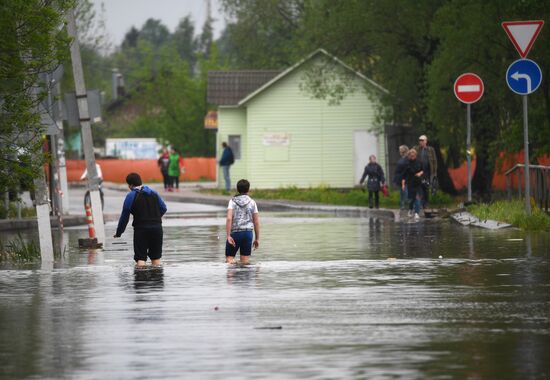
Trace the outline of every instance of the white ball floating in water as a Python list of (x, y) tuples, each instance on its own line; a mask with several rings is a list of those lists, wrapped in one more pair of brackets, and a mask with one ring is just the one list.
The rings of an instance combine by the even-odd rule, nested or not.
[(442, 259), (444, 257), (440, 255), (439, 254), (439, 259)]

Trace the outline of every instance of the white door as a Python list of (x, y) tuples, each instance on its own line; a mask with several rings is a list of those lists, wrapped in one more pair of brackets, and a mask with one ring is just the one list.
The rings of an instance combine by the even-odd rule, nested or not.
[(378, 158), (378, 143), (376, 135), (373, 134), (366, 130), (355, 130), (354, 133), (354, 156), (355, 178), (355, 184), (359, 183), (365, 167), (368, 163), (368, 159), (370, 155), (375, 154)]

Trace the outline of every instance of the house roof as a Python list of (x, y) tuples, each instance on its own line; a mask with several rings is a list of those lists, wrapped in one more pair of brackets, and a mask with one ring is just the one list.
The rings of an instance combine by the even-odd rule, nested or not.
[(239, 71), (209, 71), (207, 85), (207, 103), (226, 106), (237, 105), (239, 101), (271, 80), (282, 72), (279, 70), (241, 70)]
[(365, 81), (376, 90), (384, 93), (388, 93), (388, 91), (377, 83), (358, 72), (354, 70), (343, 62), (323, 49), (318, 49), (294, 65), (279, 74), (272, 79), (244, 97), (238, 102), (239, 106), (243, 105), (286, 76), (310, 60), (319, 55), (323, 55), (333, 60), (342, 66), (347, 70), (350, 71), (361, 79)]

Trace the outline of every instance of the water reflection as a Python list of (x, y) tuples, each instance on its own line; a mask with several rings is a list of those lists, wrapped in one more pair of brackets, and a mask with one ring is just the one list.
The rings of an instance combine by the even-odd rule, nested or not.
[[(261, 248), (253, 253), (251, 266), (224, 264), (224, 219), (172, 220), (165, 228), (164, 268), (135, 269), (133, 265), (131, 239), (118, 245), (109, 240), (104, 250), (84, 251), (76, 250), (77, 240), (88, 232), (82, 228), (67, 231), (68, 253), (53, 268), (7, 269), (0, 272), (0, 350), (0, 378), (142, 378), (146, 377), (247, 378), (528, 378), (547, 377), (550, 325), (550, 234), (528, 234), (515, 230), (489, 232), (443, 223), (399, 223), (373, 218), (314, 217), (307, 215), (262, 214), (263, 232)], [(113, 235), (115, 226), (107, 225), (107, 235)]]
[(139, 268), (135, 267), (134, 270), (134, 288), (141, 291), (158, 290), (164, 288), (164, 271), (162, 267), (153, 267)]

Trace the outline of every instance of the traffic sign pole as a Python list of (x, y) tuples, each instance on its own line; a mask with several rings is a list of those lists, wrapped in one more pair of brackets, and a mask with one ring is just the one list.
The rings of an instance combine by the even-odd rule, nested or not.
[(468, 189), (468, 202), (472, 202), (472, 189), (471, 182), (472, 178), (471, 173), (471, 104), (467, 104), (467, 167)]
[(455, 81), (454, 88), (455, 95), (459, 101), (467, 105), (466, 121), (467, 123), (467, 139), (466, 143), (467, 153), (467, 166), (468, 190), (467, 201), (472, 203), (472, 186), (471, 182), (472, 178), (471, 169), (471, 104), (477, 102), (482, 97), (484, 90), (484, 84), (480, 77), (473, 73), (466, 73), (459, 76)]
[(531, 196), (530, 189), (530, 178), (529, 155), (528, 127), (528, 104), (527, 95), (523, 95), (523, 115), (524, 137), (524, 167), (525, 189), (525, 207), (527, 215), (531, 215), (531, 205), (530, 200)]

